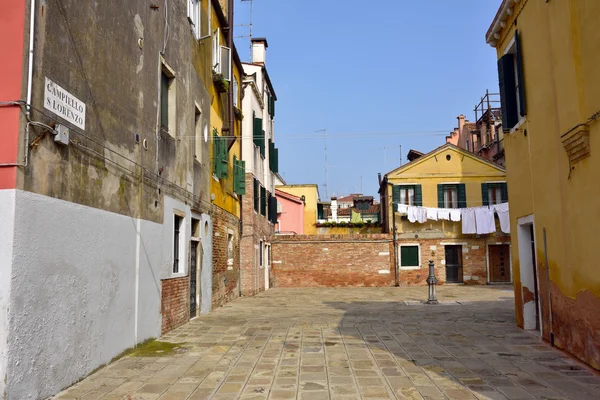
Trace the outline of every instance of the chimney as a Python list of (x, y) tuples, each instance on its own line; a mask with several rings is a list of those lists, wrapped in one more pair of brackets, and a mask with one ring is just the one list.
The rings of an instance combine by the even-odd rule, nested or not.
[(252, 44), (252, 63), (262, 65), (264, 66), (266, 62), (266, 49), (268, 48), (268, 44), (266, 38), (254, 38), (251, 40)]
[(462, 133), (464, 125), (465, 125), (465, 116), (461, 114), (457, 117), (458, 121), (458, 130), (459, 134)]
[(337, 222), (337, 213), (338, 209), (337, 198), (335, 197), (331, 197), (331, 217), (334, 222)]

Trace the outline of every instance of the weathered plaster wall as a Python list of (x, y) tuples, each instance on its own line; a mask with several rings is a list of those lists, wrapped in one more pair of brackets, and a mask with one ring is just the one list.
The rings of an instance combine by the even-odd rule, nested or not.
[[(161, 225), (147, 222), (141, 226), (139, 247), (150, 252), (136, 256), (138, 223), (136, 219), (23, 191), (16, 191), (14, 250), (11, 280), (7, 387), (9, 399), (44, 398), (71, 384), (140, 340), (160, 335), (160, 315), (156, 306), (160, 294), (156, 290), (159, 267), (156, 263), (164, 246)], [(136, 300), (136, 273), (138, 269), (145, 283)], [(137, 312), (140, 322), (136, 339), (136, 307), (138, 303), (142, 305)]]
[(7, 368), (9, 321), (9, 316), (11, 285), (11, 277), (13, 250), (14, 220), (15, 206), (15, 190), (0, 190), (0, 397), (3, 398)]

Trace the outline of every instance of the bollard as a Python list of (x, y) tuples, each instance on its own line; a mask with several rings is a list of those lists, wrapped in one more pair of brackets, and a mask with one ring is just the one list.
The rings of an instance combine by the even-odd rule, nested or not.
[(435, 277), (434, 264), (433, 260), (429, 260), (429, 275), (426, 281), (428, 284), (428, 292), (429, 298), (426, 304), (439, 304), (436, 296), (436, 290), (437, 278)]

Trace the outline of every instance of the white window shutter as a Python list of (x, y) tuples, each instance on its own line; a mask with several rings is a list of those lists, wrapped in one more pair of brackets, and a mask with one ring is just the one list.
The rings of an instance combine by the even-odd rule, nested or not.
[(226, 81), (232, 81), (231, 56), (231, 49), (222, 45), (220, 48), (220, 72), (223, 76)]
[(213, 34), (213, 67), (216, 73), (221, 73), (220, 58), (219, 34), (220, 33), (219, 29), (217, 29)]

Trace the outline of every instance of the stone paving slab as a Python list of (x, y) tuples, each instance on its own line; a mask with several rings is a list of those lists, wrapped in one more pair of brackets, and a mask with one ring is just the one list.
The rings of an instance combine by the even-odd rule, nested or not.
[(158, 399), (162, 400), (181, 399), (308, 400), (383, 399), (600, 399), (600, 375), (540, 341), (538, 337), (517, 327), (514, 318), (513, 290), (510, 286), (448, 286), (438, 287), (439, 306), (422, 304), (427, 295), (427, 287), (316, 289), (273, 289), (254, 297), (238, 299), (163, 336), (160, 340), (178, 344), (179, 352), (153, 357), (125, 357), (102, 369), (55, 397), (59, 399)]

